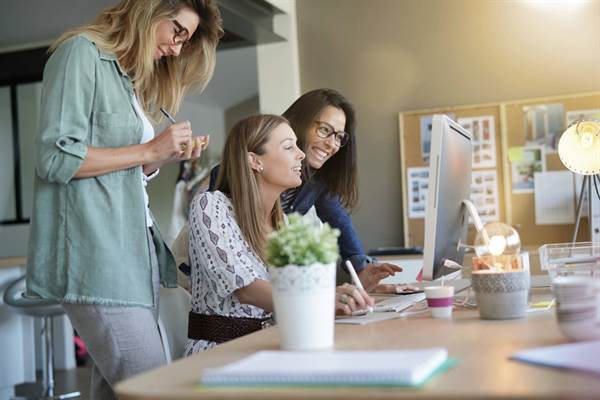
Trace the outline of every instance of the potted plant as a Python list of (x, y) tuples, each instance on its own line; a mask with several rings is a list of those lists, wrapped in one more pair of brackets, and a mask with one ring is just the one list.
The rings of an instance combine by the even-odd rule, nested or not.
[(270, 234), (267, 246), (267, 255), (272, 283), (275, 318), (279, 329), (281, 348), (285, 350), (313, 350), (333, 347), (335, 308), (335, 284), (336, 262), (338, 258), (338, 250), (337, 239), (339, 231), (317, 221), (294, 214), (288, 216), (288, 222)]

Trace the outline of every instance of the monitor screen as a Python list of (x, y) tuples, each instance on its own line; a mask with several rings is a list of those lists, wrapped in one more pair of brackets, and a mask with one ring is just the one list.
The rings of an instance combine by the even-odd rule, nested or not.
[(470, 197), (472, 155), (472, 135), (458, 124), (445, 115), (433, 115), (428, 188), (425, 225), (423, 279), (432, 280), (456, 270), (443, 267), (444, 260), (449, 259), (459, 264), (463, 264), (464, 248), (458, 247), (459, 243), (465, 243), (467, 234), (468, 222), (468, 215), (461, 201)]

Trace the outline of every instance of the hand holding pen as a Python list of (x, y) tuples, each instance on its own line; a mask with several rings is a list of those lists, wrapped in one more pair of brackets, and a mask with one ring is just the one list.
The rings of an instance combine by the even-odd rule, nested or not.
[(351, 263), (347, 260), (346, 264), (348, 271), (352, 278), (354, 285), (346, 284), (336, 287), (336, 312), (339, 313), (349, 315), (358, 310), (367, 310), (372, 313), (374, 303), (373, 299), (366, 293)]
[(167, 159), (176, 160), (186, 160), (198, 158), (203, 150), (207, 148), (209, 141), (209, 136), (200, 136), (194, 137), (192, 133), (190, 121), (178, 122), (161, 106), (160, 110), (170, 121), (171, 125), (166, 128), (153, 140), (154, 144), (154, 150), (160, 154), (159, 158), (163, 160)]

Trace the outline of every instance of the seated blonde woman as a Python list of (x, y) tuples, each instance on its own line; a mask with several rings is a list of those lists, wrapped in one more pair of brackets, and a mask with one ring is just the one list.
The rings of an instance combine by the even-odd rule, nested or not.
[[(301, 163), (305, 154), (297, 147), (295, 134), (284, 117), (272, 115), (262, 115), (248, 118), (237, 123), (229, 133), (225, 146), (216, 191), (200, 193), (192, 201), (189, 218), (189, 254), (191, 266), (192, 300), (186, 355), (201, 351), (260, 329), (270, 317), (273, 309), (271, 284), (265, 261), (266, 235), (284, 220), (279, 201), (281, 192), (301, 184)], [(374, 304), (373, 299), (363, 290), (347, 284), (336, 288), (336, 313), (347, 314)]]

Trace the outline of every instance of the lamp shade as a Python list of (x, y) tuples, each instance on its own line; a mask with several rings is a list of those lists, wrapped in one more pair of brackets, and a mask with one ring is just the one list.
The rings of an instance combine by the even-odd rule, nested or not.
[(600, 173), (600, 120), (582, 120), (576, 122), (569, 126), (565, 132), (561, 135), (558, 145), (558, 154), (563, 164), (571, 171), (583, 175), (594, 175)]

